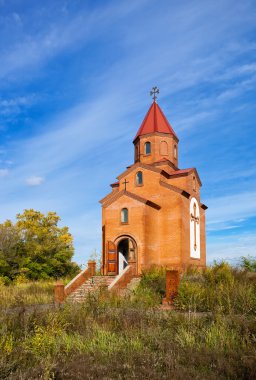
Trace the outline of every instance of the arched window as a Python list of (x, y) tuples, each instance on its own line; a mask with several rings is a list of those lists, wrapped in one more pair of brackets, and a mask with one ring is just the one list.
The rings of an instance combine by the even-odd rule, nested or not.
[(150, 142), (146, 142), (145, 145), (145, 154), (151, 154), (151, 143)]
[(160, 154), (163, 155), (168, 155), (168, 145), (166, 141), (161, 141), (160, 146)]
[(127, 208), (123, 208), (121, 211), (121, 223), (128, 223), (128, 210)]
[(136, 185), (142, 185), (143, 183), (143, 173), (140, 171), (139, 170), (136, 174)]
[(174, 158), (177, 159), (177, 146), (175, 143), (174, 148)]

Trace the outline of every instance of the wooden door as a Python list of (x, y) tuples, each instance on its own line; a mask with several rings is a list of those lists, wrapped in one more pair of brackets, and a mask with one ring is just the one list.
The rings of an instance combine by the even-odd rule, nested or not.
[(117, 248), (115, 244), (113, 242), (109, 241), (107, 243), (107, 274), (109, 274), (116, 275), (118, 272), (118, 263)]

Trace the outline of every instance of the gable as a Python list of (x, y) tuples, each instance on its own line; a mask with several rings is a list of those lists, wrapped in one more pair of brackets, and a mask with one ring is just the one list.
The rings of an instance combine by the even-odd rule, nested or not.
[(197, 179), (200, 186), (202, 186), (202, 184), (200, 178), (196, 169), (197, 168), (187, 168), (189, 169), (176, 170), (171, 173), (168, 173), (168, 178), (176, 178), (180, 177), (187, 176), (192, 173), (194, 172), (195, 175)]
[(141, 163), (142, 162), (137, 162), (136, 164), (129, 166), (127, 170), (120, 174), (117, 178), (119, 181), (123, 178), (129, 174), (133, 171), (137, 169), (142, 168), (156, 173), (160, 173), (163, 171), (160, 169), (156, 168), (153, 166)]
[(155, 209), (160, 210), (161, 208), (161, 206), (147, 199), (137, 195), (128, 191), (123, 190), (117, 193), (103, 204), (104, 209), (105, 208), (109, 206), (116, 201), (122, 197), (125, 196), (132, 199), (144, 204)]
[(175, 186), (169, 184), (165, 182), (160, 180), (160, 185), (167, 188), (168, 189), (180, 194), (188, 199), (190, 198), (190, 194), (184, 190), (181, 189)]

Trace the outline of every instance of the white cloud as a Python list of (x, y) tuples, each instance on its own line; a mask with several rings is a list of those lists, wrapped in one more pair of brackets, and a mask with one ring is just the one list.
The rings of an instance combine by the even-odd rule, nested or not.
[[(45, 29), (40, 29), (40, 34), (24, 37), (7, 51), (2, 60), (0, 70), (0, 77), (16, 77), (18, 72), (22, 73), (23, 80), (27, 69), (38, 68), (61, 52), (68, 54), (68, 48), (75, 49), (98, 37), (100, 33), (107, 35), (107, 25), (118, 23), (119, 37), (113, 40), (122, 46), (122, 54), (112, 66), (105, 65), (103, 70), (95, 75), (93, 87), (95, 94), (104, 94), (95, 100), (83, 102), (41, 126), (35, 128), (37, 135), (20, 141), (11, 140), (9, 144), (16, 164), (9, 183), (0, 188), (1, 196), (5, 203), (6, 217), (11, 210), (16, 213), (24, 207), (36, 207), (43, 210), (46, 206), (68, 213), (68, 208), (73, 209), (64, 223), (71, 225), (75, 236), (79, 243), (78, 255), (85, 255), (90, 249), (100, 246), (100, 221), (96, 215), (94, 203), (92, 214), (77, 218), (81, 209), (87, 207), (86, 200), (99, 191), (107, 191), (107, 174), (114, 169), (106, 166), (105, 173), (101, 172), (99, 166), (106, 160), (110, 160), (109, 156), (115, 157), (114, 150), (120, 149), (120, 158), (115, 165), (122, 165), (126, 151), (132, 150), (132, 145), (120, 144), (121, 139), (128, 135), (132, 137), (138, 126), (132, 122), (142, 119), (144, 113), (133, 118), (130, 114), (146, 111), (147, 93), (153, 83), (160, 86), (161, 96), (171, 99), (170, 95), (194, 88), (210, 80), (221, 83), (220, 73), (225, 72), (230, 62), (245, 47), (238, 44), (239, 29), (235, 27), (241, 19), (245, 20), (237, 10), (238, 5), (230, 7), (233, 17), (227, 17), (227, 9), (221, 10), (222, 6), (203, 1), (180, 3), (177, 10), (175, 4), (166, 7), (166, 12), (162, 11), (160, 6), (153, 18), (149, 7), (145, 7), (143, 27), (134, 14), (133, 23), (123, 21), (129, 12), (134, 10), (132, 3), (141, 5), (144, 1), (127, 3), (122, 9), (121, 5), (107, 9), (103, 7), (97, 12), (77, 15), (66, 22), (56, 21), (51, 28), (46, 22)], [(255, 192), (209, 199), (207, 217), (211, 230), (218, 229), (221, 220), (221, 229), (235, 228), (238, 220), (256, 214)], [(192, 128), (199, 123), (207, 128), (207, 122), (218, 115), (216, 95), (207, 93), (207, 98), (192, 99), (188, 108), (184, 107), (185, 99), (181, 100), (182, 109), (179, 114), (179, 121), (173, 126), (179, 130)], [(82, 179), (77, 181), (76, 186), (81, 194), (76, 197), (71, 190), (74, 182), (72, 176), (75, 164), (86, 157), (87, 163), (95, 169), (88, 177), (89, 169), (85, 166), (78, 169), (81, 177), (90, 178), (91, 187)], [(40, 173), (42, 176), (33, 176), (26, 179), (25, 183), (30, 186), (40, 186), (47, 177), (48, 193), (39, 195), (32, 189), (22, 188), (20, 180), (26, 178), (27, 173)], [(29, 100), (21, 97), (2, 101), (2, 106), (7, 109), (29, 105)], [(231, 89), (224, 85), (221, 104), (231, 96), (240, 95), (235, 87), (233, 93), (223, 92)], [(254, 67), (249, 65), (240, 68), (242, 74), (254, 73)], [(237, 40), (236, 50), (231, 54), (226, 48)], [(214, 28), (208, 22), (215, 24), (218, 19), (219, 28)], [(235, 70), (228, 79), (234, 78), (239, 70)], [(108, 155), (103, 155), (107, 145), (110, 150)], [(89, 74), (84, 71), (84, 79), (89, 80)], [(243, 90), (247, 89), (248, 82), (243, 82)], [(197, 102), (197, 111), (193, 106), (192, 102)], [(230, 2), (226, 1), (223, 7), (227, 7)], [(6, 196), (10, 202), (6, 205)], [(106, 55), (110, 54), (106, 47)], [(154, 29), (151, 26), (154, 19)]]
[(9, 174), (9, 170), (7, 169), (0, 169), (0, 177), (4, 177), (8, 175)]
[(239, 234), (231, 236), (219, 237), (211, 238), (207, 243), (207, 259), (208, 263), (212, 262), (216, 259), (220, 260), (220, 259), (231, 262), (233, 264), (237, 264), (242, 256), (256, 256), (256, 235), (247, 233), (248, 234)]
[(41, 185), (44, 181), (44, 178), (39, 176), (33, 176), (26, 179), (26, 181), (27, 185), (32, 186), (37, 186)]
[[(34, 94), (33, 94), (26, 96), (22, 96), (6, 99), (0, 99), (0, 115), (6, 116), (11, 115), (18, 114), (24, 107), (28, 107), (35, 103), (36, 97)], [(0, 128), (1, 130), (1, 125)]]
[[(40, 32), (32, 34), (20, 34), (19, 40), (8, 49), (4, 46), (5, 54), (1, 57), (0, 78), (6, 78), (10, 75), (21, 71), (23, 77), (27, 69), (30, 70), (30, 75), (32, 75), (31, 69), (35, 69), (39, 68), (45, 63), (63, 51), (69, 48), (73, 49), (79, 44), (81, 45), (94, 38), (100, 33), (104, 33), (106, 28), (112, 25), (112, 21), (126, 16), (130, 13), (143, 6), (146, 1), (139, 1), (141, 2), (128, 3), (124, 5), (107, 6), (99, 8), (96, 12), (85, 7), (85, 10), (73, 15), (73, 17), (56, 19), (54, 23), (49, 23), (45, 22), (45, 28), (40, 28)], [(13, 14), (16, 22), (21, 21), (20, 16)]]
[[(210, 224), (210, 226), (206, 228), (208, 232), (219, 231), (229, 230), (241, 227), (238, 225), (227, 225), (224, 223), (217, 223), (215, 224)], [(236, 221), (237, 223), (237, 220)]]
[(208, 199), (206, 203), (208, 207), (207, 214), (207, 224), (212, 225), (217, 224), (225, 222), (236, 222), (240, 219), (256, 216), (256, 191), (250, 191), (219, 197), (212, 198)]
[(12, 14), (13, 18), (18, 25), (22, 25), (22, 21), (21, 16), (17, 13), (15, 12)]

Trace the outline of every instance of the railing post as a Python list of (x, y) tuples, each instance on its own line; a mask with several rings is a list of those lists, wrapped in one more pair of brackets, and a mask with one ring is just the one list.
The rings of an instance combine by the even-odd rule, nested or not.
[(65, 297), (64, 284), (59, 282), (55, 284), (54, 291), (54, 299), (55, 303), (57, 303), (59, 304), (64, 302)]
[(96, 273), (96, 262), (92, 260), (89, 260), (88, 263), (88, 268), (91, 275), (92, 276), (94, 276)]

